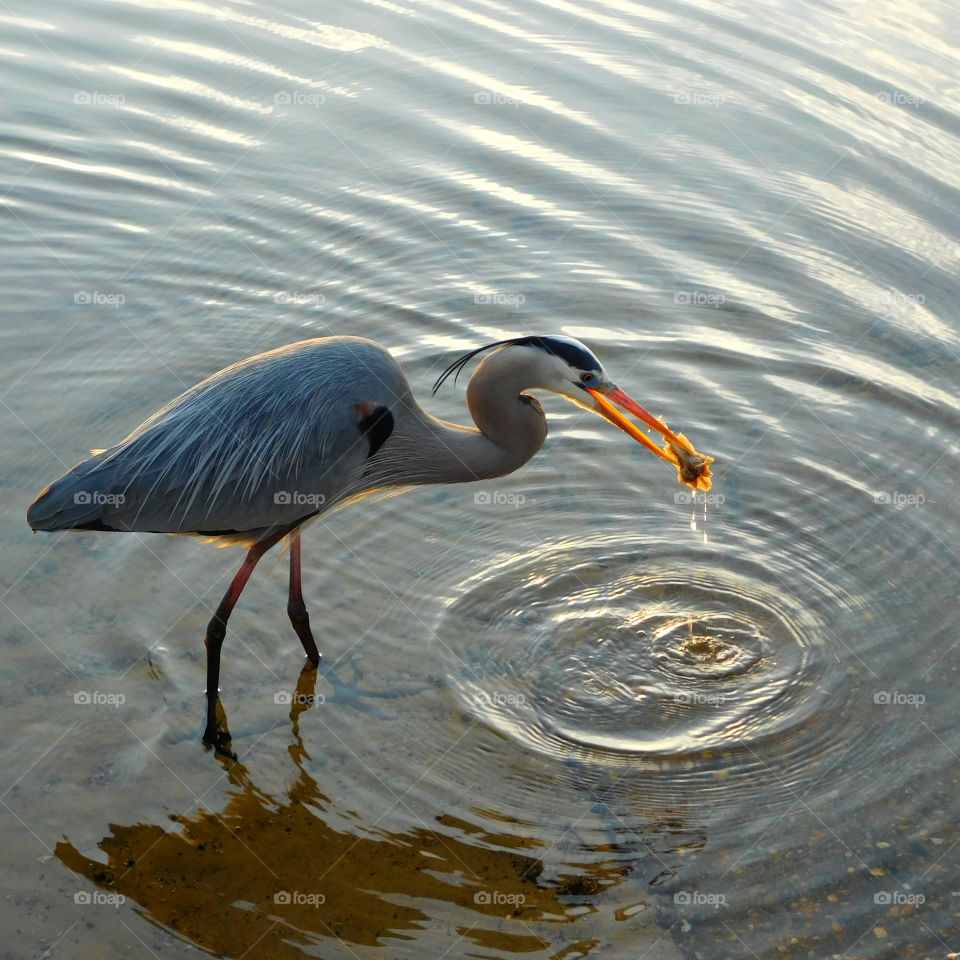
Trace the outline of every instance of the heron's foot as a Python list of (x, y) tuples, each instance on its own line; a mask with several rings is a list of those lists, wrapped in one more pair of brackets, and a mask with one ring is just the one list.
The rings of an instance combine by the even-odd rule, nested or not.
[(225, 713), (218, 698), (214, 706), (208, 704), (207, 719), (202, 739), (206, 747), (212, 747), (217, 756), (236, 761), (238, 756), (232, 751), (232, 742)]
[(290, 598), (287, 609), (290, 621), (303, 647), (306, 656), (315, 664), (319, 663), (320, 655), (315, 642), (310, 625), (309, 616), (302, 599)]

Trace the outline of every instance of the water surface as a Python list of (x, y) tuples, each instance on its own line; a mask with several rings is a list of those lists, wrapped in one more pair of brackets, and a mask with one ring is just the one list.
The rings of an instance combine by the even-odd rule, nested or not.
[[(951, 5), (499, 2), (227, 3), (8, 3), (0, 16), (4, 95), (2, 150), (5, 482), (2, 838), (10, 866), (3, 909), (9, 956), (103, 956), (133, 950), (180, 956), (277, 957), (935, 957), (959, 948), (957, 668), (958, 460), (958, 23)], [(625, 389), (716, 458), (712, 495), (694, 503), (671, 471), (598, 417), (546, 396), (551, 432), (543, 452), (517, 475), (486, 484), (423, 489), (328, 517), (304, 537), (304, 586), (325, 667), (299, 677), (303, 653), (286, 619), (284, 558), (263, 562), (230, 623), (221, 685), (239, 764), (202, 750), (203, 629), (241, 554), (174, 537), (28, 533), (23, 514), (36, 492), (95, 447), (109, 446), (178, 392), (233, 361), (302, 338), (350, 332), (382, 341), (404, 365), (415, 393), (433, 414), (465, 422), (464, 379), (430, 399), (432, 381), (460, 350), (531, 331), (584, 339)]]

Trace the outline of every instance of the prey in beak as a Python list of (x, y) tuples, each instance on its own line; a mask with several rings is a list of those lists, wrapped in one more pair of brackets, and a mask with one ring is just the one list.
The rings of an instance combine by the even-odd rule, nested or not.
[[(612, 385), (606, 387), (594, 388), (587, 386), (583, 388), (594, 398), (594, 410), (645, 446), (658, 456), (677, 467), (680, 481), (697, 490), (708, 491), (712, 485), (710, 466), (714, 458), (697, 453), (693, 446), (683, 434), (676, 434), (661, 420), (655, 417), (620, 388)], [(638, 426), (621, 414), (614, 404), (629, 412), (663, 436), (666, 441), (662, 447), (657, 446)]]

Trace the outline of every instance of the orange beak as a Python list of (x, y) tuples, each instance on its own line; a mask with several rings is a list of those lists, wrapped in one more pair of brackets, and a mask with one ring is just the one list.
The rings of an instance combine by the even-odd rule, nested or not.
[[(682, 435), (676, 434), (662, 421), (655, 417), (621, 389), (615, 387), (603, 391), (587, 387), (587, 391), (593, 396), (595, 403), (594, 410), (645, 446), (653, 453), (677, 467), (681, 481), (690, 485), (695, 489), (709, 490), (711, 485), (709, 465), (714, 459), (697, 454), (690, 442)], [(659, 447), (635, 424), (620, 413), (613, 403), (632, 414), (664, 437), (667, 441), (664, 447)]]

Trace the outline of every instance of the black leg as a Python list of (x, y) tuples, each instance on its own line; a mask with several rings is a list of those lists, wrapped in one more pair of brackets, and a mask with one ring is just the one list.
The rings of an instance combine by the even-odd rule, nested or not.
[(221, 650), (229, 617), (260, 558), (285, 534), (281, 532), (253, 545), (222, 599), (208, 625), (205, 640), (207, 658), (207, 679), (206, 690), (207, 714), (203, 740), (212, 745), (220, 752), (224, 749), (228, 752), (229, 732), (220, 729), (217, 714)]

